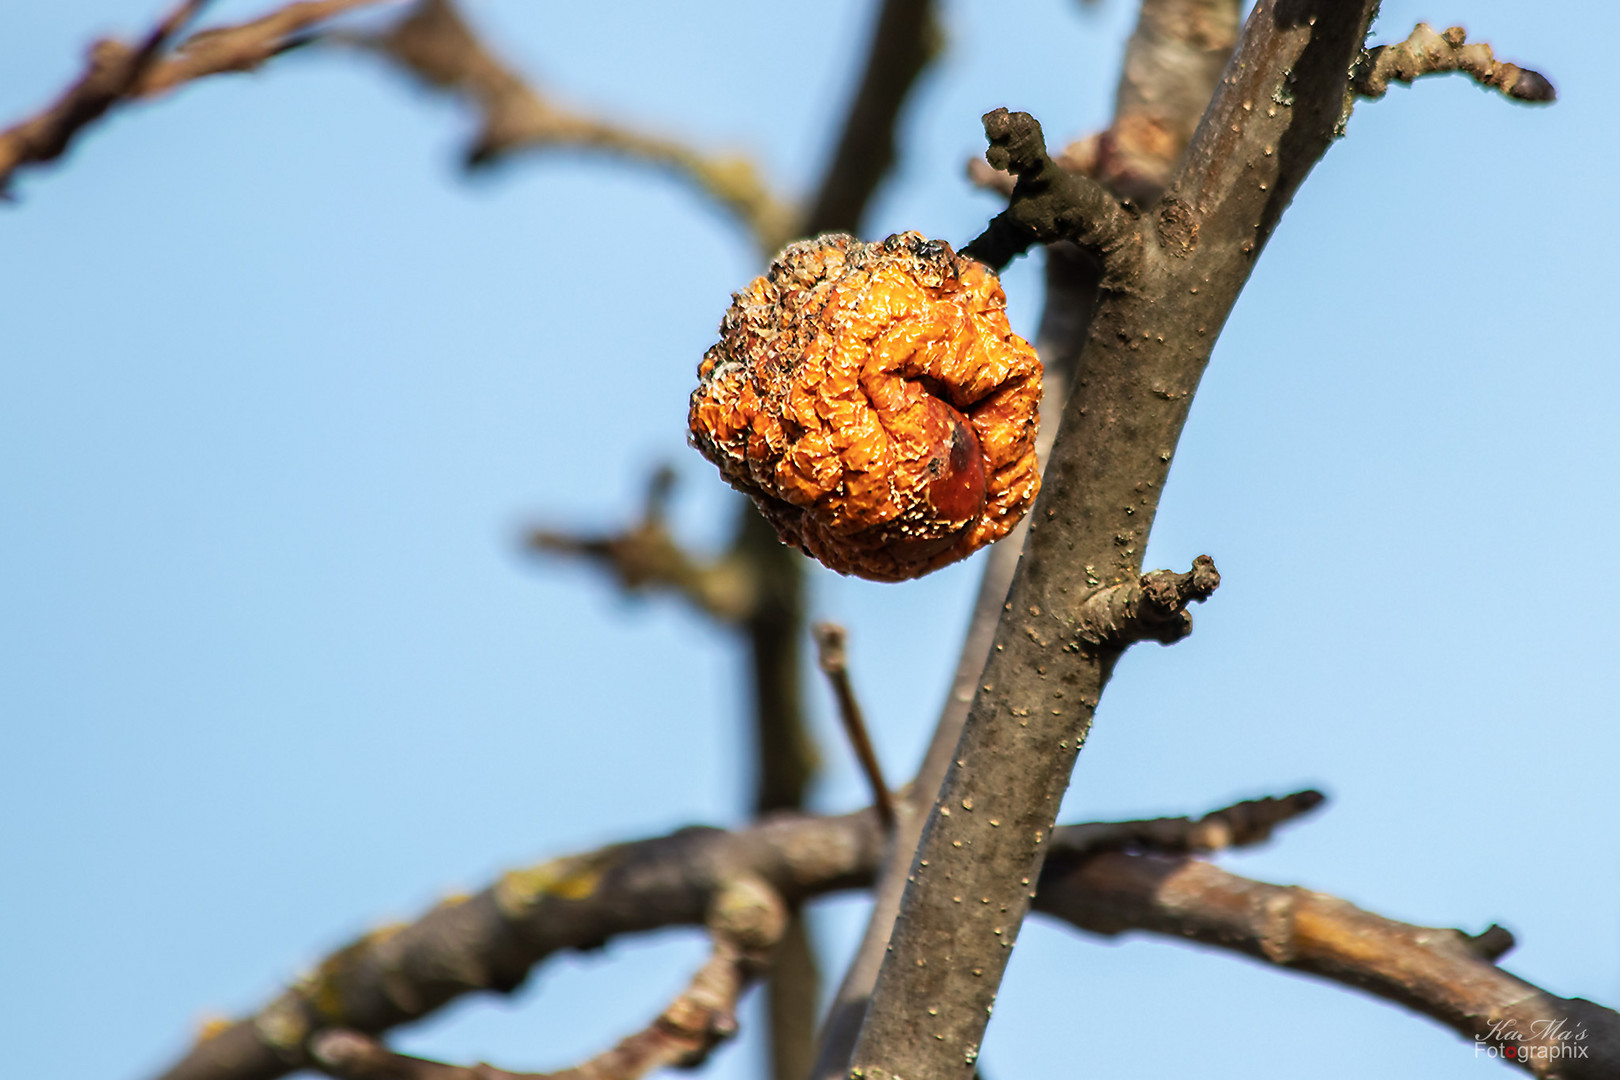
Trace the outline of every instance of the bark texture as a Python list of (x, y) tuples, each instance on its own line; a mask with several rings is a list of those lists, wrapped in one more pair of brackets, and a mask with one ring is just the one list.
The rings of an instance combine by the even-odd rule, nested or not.
[(1101, 297), (1018, 568), (976, 697), (922, 838), (853, 1059), (853, 1073), (871, 1077), (970, 1078), (1005, 965), (1030, 902), (1059, 802), (1118, 650), (1083, 646), (1076, 638), (1076, 608), (1094, 589), (1135, 578), (1174, 449), (1212, 345), (1249, 275), (1253, 262), (1303, 178), (1340, 132), (1349, 99), (1348, 78), (1377, 5), (1316, 0), (1261, 0), (1167, 197), (1140, 221), (1141, 262), (1135, 272), (1104, 271), (1116, 281)]

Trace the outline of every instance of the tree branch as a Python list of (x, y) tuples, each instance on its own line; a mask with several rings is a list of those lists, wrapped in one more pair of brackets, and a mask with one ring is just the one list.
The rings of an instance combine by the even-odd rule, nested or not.
[(212, 75), (251, 71), (272, 58), (316, 40), (318, 32), (310, 30), (354, 9), (379, 5), (389, 0), (301, 0), (239, 25), (203, 29), (179, 44), (171, 56), (155, 66), (140, 80), (135, 96), (146, 98), (158, 96), (186, 83)]
[(1158, 855), (1104, 854), (1071, 863), (1055, 849), (1040, 883), (1039, 909), (1103, 936), (1139, 930), (1238, 952), (1275, 967), (1305, 973), (1357, 989), (1425, 1015), (1536, 1076), (1569, 1080), (1598, 1080), (1620, 1074), (1620, 1015), (1587, 1000), (1559, 998), (1498, 968), (1493, 961), (1512, 946), (1512, 936), (1496, 925), (1478, 935), (1395, 922), (1321, 893), (1247, 880), (1202, 861)]
[(96, 42), (89, 51), (86, 68), (81, 77), (41, 113), (0, 132), (0, 196), (7, 192), (12, 175), (23, 165), (52, 161), (60, 157), (79, 133), (107, 113), (114, 105), (133, 96), (140, 81), (149, 74), (172, 39), (197, 15), (208, 0), (182, 0), (135, 47), (109, 38)]
[(464, 994), (477, 991), (511, 992), (521, 985), (533, 966), (562, 949), (595, 949), (617, 935), (670, 926), (702, 925), (726, 886), (738, 880), (759, 879), (791, 908), (814, 895), (865, 885), (882, 846), (874, 815), (869, 813), (825, 818), (783, 817), (736, 832), (697, 827), (510, 872), (475, 896), (450, 896), (411, 924), (378, 930), (336, 951), (255, 1016), (230, 1024), (198, 1043), (164, 1075), (165, 1080), (269, 1080), (310, 1064), (307, 1041), (318, 1031), (340, 1026), (373, 1036), (426, 1015)]
[(752, 163), (742, 156), (706, 154), (668, 137), (650, 134), (558, 106), (505, 65), (473, 32), (450, 0), (419, 0), (411, 15), (382, 35), (328, 35), (331, 41), (366, 48), (380, 54), (428, 86), (461, 95), (479, 111), (481, 128), (465, 154), (468, 167), (489, 166), (521, 151), (562, 147), (598, 150), (628, 160), (656, 165), (686, 180), (719, 203), (749, 229), (764, 250), (773, 251), (788, 238), (794, 212), (769, 191)]
[[(950, 762), (991, 648), (1030, 519), (1025, 518), (1008, 538), (990, 549), (950, 691), (928, 747), (902, 808), (894, 847), (877, 887), (866, 932), (830, 1009), (815, 1074), (816, 1080), (831, 1080), (844, 1074), (896, 919), (914, 851), (920, 839), (928, 800), (937, 792)], [(1138, 24), (1127, 44), (1112, 128), (1162, 132), (1164, 137), (1144, 143), (1136, 157), (1121, 160), (1162, 186), (1181, 157), (1236, 42), (1239, 25), (1239, 0), (1143, 0)], [(1045, 303), (1037, 343), (1043, 366), (1043, 410), (1036, 448), (1044, 472), (1081, 351), (1087, 339), (1103, 271), (1094, 256), (1061, 242), (1047, 250)], [(1145, 206), (1157, 200), (1158, 192), (1120, 186), (1130, 175), (1101, 172), (1099, 178), (1121, 196), (1129, 194)], [(1009, 197), (1016, 179), (975, 158), (987, 173), (1005, 180)]]
[(1386, 95), (1391, 81), (1409, 85), (1416, 79), (1425, 75), (1458, 72), (1467, 74), (1482, 87), (1497, 90), (1511, 99), (1532, 104), (1550, 104), (1556, 100), (1556, 91), (1550, 82), (1538, 72), (1496, 60), (1490, 45), (1483, 43), (1467, 44), (1465, 29), (1456, 25), (1438, 34), (1427, 24), (1419, 23), (1406, 41), (1392, 45), (1380, 45), (1364, 52), (1358, 60), (1352, 76), (1352, 88), (1361, 97), (1376, 99)]
[[(1075, 634), (1074, 606), (1097, 586), (1135, 579), (1171, 457), (1212, 344), (1250, 272), (1252, 260), (1307, 172), (1336, 137), (1348, 92), (1348, 76), (1376, 4), (1297, 0), (1261, 0), (1175, 182), (1143, 231), (1142, 275), (1130, 290), (1103, 291), (1006, 607), (972, 707), (923, 835), (852, 1063), (863, 1076), (971, 1077), (982, 1033), (1044, 854), (1052, 819), (1118, 652), (1063, 651)], [(951, 898), (969, 894), (988, 900), (964, 910)]]
[[(426, 1015), (469, 991), (516, 989), (534, 965), (562, 949), (592, 949), (621, 934), (677, 925), (709, 925), (741, 882), (744, 913), (759, 907), (748, 897), (773, 896), (790, 905), (838, 890), (868, 887), (883, 858), (882, 832), (872, 811), (837, 817), (787, 817), (734, 832), (699, 828), (556, 860), (510, 873), (476, 896), (448, 898), (415, 922), (374, 932), (332, 954), (309, 975), (254, 1017), (223, 1026), (198, 1042), (164, 1080), (270, 1080), (318, 1061), (311, 1054), (351, 1053), (357, 1070), (380, 1032)], [(1073, 825), (1055, 830), (1036, 907), (1083, 929), (1106, 935), (1139, 930), (1228, 949), (1396, 1001), (1473, 1037), (1460, 1024), (1498, 1015), (1480, 1006), (1496, 1002), (1525, 1032), (1498, 1029), (1499, 1045), (1529, 1040), (1527, 1024), (1561, 1016), (1591, 1033), (1592, 1071), (1566, 1074), (1573, 1078), (1608, 1076), (1620, 1065), (1620, 1015), (1587, 1001), (1557, 999), (1493, 966), (1512, 939), (1498, 927), (1474, 937), (1391, 922), (1321, 894), (1251, 882), (1182, 856), (1262, 843), (1280, 826), (1322, 805), (1320, 793), (1308, 792), (1245, 802), (1200, 817)], [(424, 1068), (416, 1073), (370, 1073), (377, 1080), (470, 1080), (464, 1071), (435, 1075)], [(689, 1032), (703, 1029), (702, 1008), (675, 1026)], [(712, 965), (726, 966), (718, 943)]]
[[(735, 881), (759, 879), (790, 908), (829, 892), (868, 887), (885, 851), (885, 837), (874, 811), (833, 817), (781, 816), (735, 832), (701, 827), (558, 859), (509, 873), (477, 895), (449, 897), (410, 924), (381, 928), (339, 949), (253, 1017), (212, 1026), (162, 1080), (269, 1080), (310, 1064), (306, 1044), (319, 1030), (346, 1028), (372, 1036), (428, 1015), (464, 994), (480, 991), (511, 992), (520, 986), (533, 967), (559, 951), (593, 949), (620, 935), (671, 926), (703, 925), (723, 891)], [(1088, 851), (1147, 850), (1181, 853), (1263, 841), (1274, 826), (1316, 806), (1321, 798), (1307, 791), (1284, 799), (1241, 803), (1194, 822), (1186, 819), (1082, 825), (1059, 831), (1057, 846), (1076, 860)]]
[(864, 72), (847, 116), (838, 143), (808, 214), (798, 231), (800, 235), (811, 236), (830, 231), (857, 232), (875, 190), (891, 170), (896, 157), (895, 130), (903, 106), (920, 75), (938, 51), (939, 35), (932, 0), (884, 0), (878, 13)]
[(1152, 640), (1168, 646), (1190, 634), (1192, 627), (1188, 604), (1206, 600), (1219, 585), (1220, 576), (1209, 556), (1198, 556), (1190, 571), (1184, 574), (1161, 570), (1142, 575), (1137, 580), (1109, 586), (1091, 594), (1075, 613), (1076, 639), (1089, 647), (1119, 650), (1137, 642)]
[(706, 922), (713, 944), (710, 957), (683, 992), (649, 1026), (579, 1066), (551, 1073), (515, 1073), (485, 1065), (463, 1067), (392, 1053), (375, 1040), (351, 1029), (335, 1028), (319, 1032), (310, 1039), (309, 1054), (317, 1067), (337, 1080), (634, 1080), (662, 1067), (693, 1068), (703, 1063), (717, 1046), (737, 1033), (736, 1009), (742, 993), (768, 965), (770, 952), (787, 926), (789, 914), (773, 888), (756, 878), (742, 877), (726, 883), (715, 895)]
[(823, 622), (812, 628), (817, 645), (819, 664), (834, 693), (841, 722), (854, 750), (863, 774), (873, 794), (873, 804), (885, 832), (891, 832), (896, 822), (896, 813), (892, 796), (873, 748), (861, 710), (848, 675), (846, 645), (847, 635), (844, 628), (835, 624)]
[(726, 624), (742, 625), (757, 609), (756, 584), (752, 569), (735, 549), (716, 560), (699, 559), (677, 543), (667, 526), (667, 505), (675, 480), (674, 470), (667, 465), (655, 471), (650, 480), (641, 519), (625, 531), (601, 534), (583, 534), (551, 529), (533, 529), (526, 537), (526, 546), (538, 553), (579, 557), (602, 566), (616, 577), (621, 587), (629, 594), (663, 589), (681, 595), (705, 613)]

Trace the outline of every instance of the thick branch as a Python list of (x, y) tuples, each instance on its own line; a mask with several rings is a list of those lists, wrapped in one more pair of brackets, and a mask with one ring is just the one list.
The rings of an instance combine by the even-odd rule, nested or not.
[[(699, 828), (551, 862), (510, 874), (477, 896), (450, 898), (413, 923), (373, 933), (334, 954), (256, 1017), (229, 1025), (201, 1041), (165, 1077), (169, 1080), (269, 1080), (313, 1063), (304, 1046), (354, 1055), (357, 1062), (380, 1048), (365, 1035), (334, 1040), (333, 1027), (373, 1034), (427, 1014), (465, 992), (515, 989), (533, 965), (561, 948), (594, 948), (615, 935), (663, 926), (713, 924), (726, 896), (742, 896), (744, 914), (759, 907), (748, 898), (762, 891), (790, 903), (870, 883), (883, 852), (874, 814), (784, 819), (733, 833)], [(1265, 842), (1280, 825), (1320, 805), (1322, 796), (1310, 791), (1237, 804), (1202, 817), (1069, 826), (1055, 831), (1036, 907), (1102, 935), (1141, 930), (1228, 949), (1388, 998), (1473, 1037), (1466, 1023), (1501, 1018), (1519, 1024), (1481, 1029), (1499, 1044), (1525, 1042), (1535, 1021), (1561, 1019), (1589, 1033), (1590, 1069), (1556, 1074), (1574, 1079), (1612, 1076), (1620, 1066), (1620, 1014), (1579, 999), (1558, 999), (1496, 968), (1493, 961), (1512, 941), (1499, 927), (1475, 937), (1393, 923), (1321, 894), (1245, 881), (1207, 864), (1167, 857)], [(415, 1072), (369, 1074), (377, 1080), (470, 1080), (464, 1071), (438, 1074), (422, 1068)], [(700, 1008), (675, 1025), (685, 1031), (714, 1030), (704, 1019), (725, 1012)]]
[(722, 890), (739, 880), (759, 878), (790, 907), (821, 893), (865, 885), (882, 845), (871, 813), (829, 818), (782, 818), (735, 833), (701, 827), (553, 861), (509, 873), (477, 895), (449, 897), (415, 922), (374, 932), (337, 951), (257, 1015), (230, 1025), (200, 1042), (164, 1076), (165, 1080), (268, 1080), (309, 1064), (306, 1043), (319, 1030), (338, 1026), (373, 1035), (428, 1014), (465, 993), (483, 990), (509, 992), (520, 986), (534, 965), (562, 949), (592, 949), (619, 935), (668, 926), (703, 924)]
[(1358, 95), (1373, 99), (1384, 97), (1392, 81), (1408, 85), (1424, 75), (1458, 72), (1467, 74), (1483, 87), (1497, 90), (1513, 100), (1538, 104), (1550, 104), (1556, 100), (1556, 91), (1550, 82), (1538, 72), (1496, 60), (1490, 45), (1483, 43), (1468, 43), (1463, 27), (1455, 26), (1437, 34), (1428, 24), (1419, 23), (1406, 41), (1393, 45), (1381, 45), (1366, 51), (1358, 61), (1352, 77), (1352, 87)]
[[(477, 991), (509, 992), (521, 985), (533, 966), (561, 950), (597, 948), (615, 936), (663, 927), (703, 924), (727, 885), (742, 880), (760, 879), (790, 907), (833, 891), (868, 887), (884, 853), (884, 839), (875, 813), (832, 817), (783, 816), (735, 833), (701, 827), (548, 862), (510, 873), (475, 896), (452, 896), (410, 924), (377, 930), (342, 948), (253, 1017), (213, 1027), (169, 1070), (163, 1080), (269, 1080), (310, 1064), (305, 1045), (320, 1030), (345, 1027), (371, 1036), (425, 1016), (465, 994)], [(1311, 792), (1285, 798), (1239, 804), (1193, 823), (1185, 819), (1075, 826), (1059, 832), (1058, 844), (1070, 859), (1092, 850), (1204, 851), (1263, 840), (1274, 825), (1317, 805)]]
[(1620, 1074), (1620, 1015), (1584, 999), (1557, 997), (1496, 967), (1493, 960), (1512, 945), (1511, 935), (1494, 925), (1481, 935), (1398, 923), (1322, 893), (1246, 880), (1203, 861), (1154, 855), (1099, 855), (1071, 865), (1055, 851), (1041, 880), (1038, 908), (1088, 931), (1107, 935), (1143, 931), (1242, 953), (1262, 962), (1350, 986), (1428, 1016), (1470, 1041), (1484, 1044), (1533, 1075), (1562, 1080), (1601, 1080)]
[(713, 945), (710, 957), (683, 992), (650, 1025), (579, 1066), (551, 1073), (515, 1073), (485, 1065), (464, 1067), (392, 1053), (374, 1039), (350, 1029), (334, 1028), (317, 1033), (310, 1041), (309, 1054), (318, 1068), (338, 1080), (633, 1080), (664, 1067), (692, 1068), (702, 1064), (719, 1044), (737, 1034), (736, 1010), (742, 994), (766, 966), (790, 916), (778, 895), (763, 881), (745, 877), (726, 883), (715, 896), (706, 921)]
[[(1336, 137), (1348, 91), (1348, 74), (1377, 3), (1321, 0), (1261, 0), (1176, 181), (1144, 231), (1143, 273), (1129, 290), (1103, 291), (1018, 568), (979, 689), (923, 836), (852, 1064), (867, 1076), (971, 1077), (982, 1033), (1041, 863), (1055, 813), (1117, 653), (1064, 650), (1074, 635), (1073, 603), (1097, 587), (1135, 579), (1170, 460), (1213, 342), (1250, 272), (1252, 260), (1307, 172)], [(970, 894), (984, 901), (965, 910), (951, 898)]]
[(1242, 4), (1237, 0), (1148, 0), (1142, 4), (1140, 18), (1127, 48), (1117, 89), (1114, 115), (1110, 128), (1086, 144), (1073, 144), (1060, 155), (1060, 163), (1094, 177), (1118, 194), (1146, 207), (1157, 199), (1171, 179), (1195, 131), (1237, 41)]
[[(1114, 128), (1159, 133), (1162, 138), (1135, 141), (1135, 157), (1120, 157), (1120, 168), (1095, 174), (1117, 194), (1134, 196), (1141, 206), (1154, 202), (1193, 133), (1238, 37), (1239, 0), (1143, 0), (1138, 26), (1128, 42), (1115, 109)], [(929, 801), (937, 791), (951, 760), (991, 646), (1027, 530), (1027, 518), (1008, 538), (991, 548), (948, 697), (901, 814), (894, 848), (877, 888), (867, 929), (830, 1010), (815, 1077), (823, 1080), (844, 1075), (892, 930)], [(1097, 258), (1069, 244), (1057, 244), (1047, 249), (1045, 304), (1037, 342), (1043, 365), (1043, 411), (1037, 446), (1041, 466), (1048, 462), (1082, 348), (1087, 339), (1103, 272)], [(1123, 185), (1137, 175), (1157, 178), (1152, 191)], [(1009, 197), (1016, 180), (980, 162), (986, 172), (1006, 180)]]

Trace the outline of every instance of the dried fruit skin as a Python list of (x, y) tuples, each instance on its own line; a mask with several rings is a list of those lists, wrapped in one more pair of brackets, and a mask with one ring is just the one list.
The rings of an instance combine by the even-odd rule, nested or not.
[(720, 341), (705, 354), (688, 414), (691, 440), (733, 486), (750, 495), (782, 538), (836, 570), (883, 582), (910, 579), (962, 558), (1011, 531), (1040, 489), (1034, 449), (1041, 368), (1033, 349), (1009, 328), (1001, 285), (990, 269), (910, 231), (871, 245), (837, 233), (789, 245), (765, 274), (736, 295), (722, 322)]

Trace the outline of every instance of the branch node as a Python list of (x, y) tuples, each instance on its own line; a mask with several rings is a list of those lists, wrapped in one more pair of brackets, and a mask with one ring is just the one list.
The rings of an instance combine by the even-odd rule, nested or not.
[(963, 248), (961, 252), (998, 270), (1031, 246), (1067, 240), (1096, 255), (1104, 265), (1103, 288), (1121, 289), (1138, 274), (1142, 243), (1136, 220), (1101, 184), (1066, 170), (1049, 157), (1039, 123), (1030, 114), (998, 108), (982, 118), (990, 145), (984, 157), (992, 168), (1016, 176), (1008, 207), (991, 221), (983, 233)]
[(1192, 620), (1187, 605), (1206, 600), (1220, 584), (1220, 576), (1211, 557), (1201, 554), (1187, 573), (1159, 570), (1141, 575), (1137, 580), (1105, 587), (1087, 597), (1076, 614), (1076, 639), (1091, 647), (1121, 650), (1138, 641), (1153, 640), (1168, 645), (1180, 640), (1191, 632)]
[(1494, 923), (1477, 935), (1465, 935), (1467, 947), (1477, 955), (1494, 963), (1516, 946), (1516, 939), (1508, 929)]

